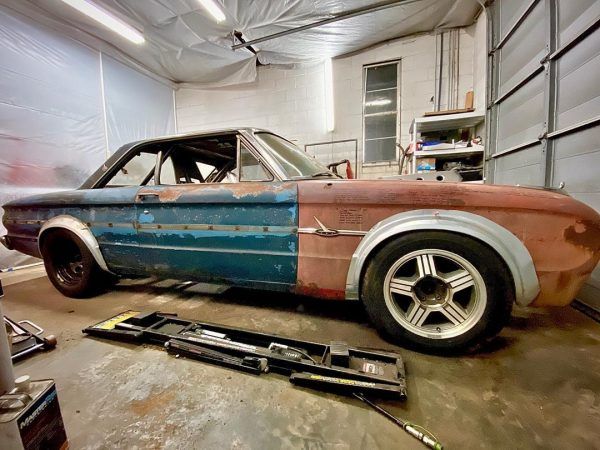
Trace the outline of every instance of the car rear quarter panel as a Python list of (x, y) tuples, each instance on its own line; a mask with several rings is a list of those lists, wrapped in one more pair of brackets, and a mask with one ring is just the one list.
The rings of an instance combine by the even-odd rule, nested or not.
[[(100, 244), (108, 236), (117, 236), (121, 242), (135, 242), (135, 231), (131, 225), (131, 208), (134, 197), (139, 187), (96, 190), (87, 189), (59, 192), (28, 197), (11, 202), (3, 206), (5, 213), (3, 217), (3, 223), (7, 230), (11, 245), (17, 250), (33, 256), (40, 257), (38, 245), (38, 236), (42, 227), (47, 220), (60, 215), (72, 216), (80, 220), (89, 227)], [(129, 229), (116, 226), (108, 226), (108, 224), (117, 224), (128, 221), (130, 225)]]
[[(415, 209), (444, 209), (465, 211), (483, 216), (501, 225), (522, 241), (531, 254), (540, 283), (540, 292), (533, 305), (564, 305), (571, 301), (596, 265), (600, 256), (600, 216), (592, 209), (568, 196), (556, 192), (507, 186), (473, 185), (455, 183), (353, 180), (349, 181), (312, 181), (299, 184), (299, 227), (318, 227), (314, 217), (331, 229), (367, 231), (378, 222), (394, 214)], [(351, 257), (362, 237), (356, 236), (323, 237), (313, 234), (300, 234), (299, 241), (298, 282), (297, 291), (304, 294), (336, 299), (344, 299), (345, 283)]]

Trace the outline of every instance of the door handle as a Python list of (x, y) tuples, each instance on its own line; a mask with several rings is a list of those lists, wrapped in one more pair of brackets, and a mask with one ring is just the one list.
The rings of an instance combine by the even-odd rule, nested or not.
[(152, 197), (157, 198), (159, 198), (159, 194), (157, 193), (141, 193), (136, 196), (141, 200)]

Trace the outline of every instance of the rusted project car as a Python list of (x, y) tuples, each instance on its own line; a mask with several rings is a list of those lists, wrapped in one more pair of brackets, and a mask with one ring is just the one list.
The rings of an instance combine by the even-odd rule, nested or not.
[(465, 348), (499, 332), (509, 317), (513, 303), (536, 306), (569, 304), (600, 259), (600, 217), (596, 211), (560, 192), (530, 188), (396, 180), (341, 180), (287, 140), (265, 130), (237, 129), (140, 141), (121, 148), (77, 190), (30, 197), (4, 204), (5, 246), (43, 259), (51, 281), (62, 294), (74, 297), (93, 295), (113, 278), (149, 275), (291, 292), (320, 298), (362, 301), (375, 327), (395, 340), (428, 350)]

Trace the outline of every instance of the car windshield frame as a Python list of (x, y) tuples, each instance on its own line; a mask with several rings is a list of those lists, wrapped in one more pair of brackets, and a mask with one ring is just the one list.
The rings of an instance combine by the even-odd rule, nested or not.
[[(319, 177), (336, 178), (338, 177), (324, 165), (301, 150), (298, 146), (286, 139), (272, 132), (260, 130), (253, 133), (254, 137), (268, 155), (279, 167), (283, 175), (285, 180), (295, 180), (315, 178)], [(272, 139), (263, 139), (262, 136), (270, 136)]]

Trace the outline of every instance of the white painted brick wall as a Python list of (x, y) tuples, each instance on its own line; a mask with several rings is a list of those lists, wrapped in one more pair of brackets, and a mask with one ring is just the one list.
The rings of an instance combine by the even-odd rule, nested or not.
[[(302, 148), (305, 144), (342, 139), (358, 139), (360, 160), (362, 157), (362, 132), (363, 65), (401, 59), (400, 124), (399, 142), (406, 147), (409, 142), (409, 126), (413, 118), (433, 109), (431, 99), (435, 93), (436, 63), (435, 59), (436, 41), (434, 35), (422, 35), (389, 42), (347, 57), (335, 59), (333, 65), (335, 117), (335, 131), (326, 132), (325, 87), (324, 68), (322, 64), (295, 70), (283, 70), (269, 66), (258, 67), (258, 79), (252, 83), (231, 87), (202, 90), (181, 88), (176, 94), (177, 115), (179, 132), (245, 126), (267, 128), (294, 141)], [(475, 70), (473, 58), (474, 52), (481, 56), (481, 45), (485, 50), (485, 30), (479, 23), (460, 31), (460, 43), (459, 106), (464, 105), (464, 94), (475, 86), (476, 105), (483, 105), (484, 86), (473, 76), (481, 76), (486, 67)], [(324, 162), (348, 158), (354, 163), (354, 144), (346, 143), (332, 146), (311, 147), (310, 151)], [(376, 178), (397, 173), (397, 162), (360, 166), (358, 172), (362, 178)]]

